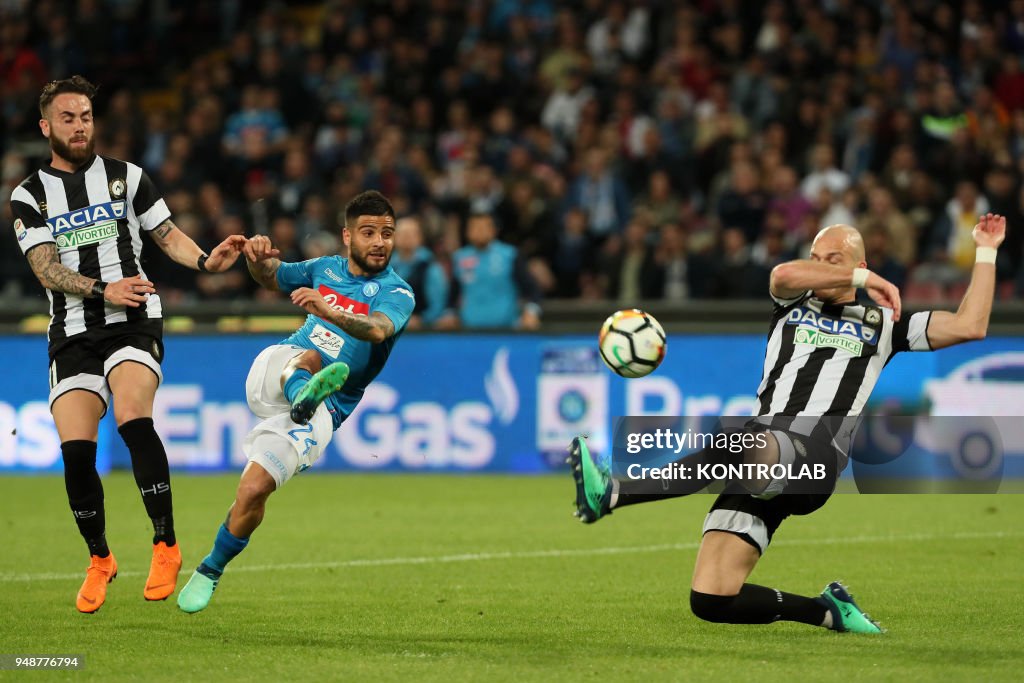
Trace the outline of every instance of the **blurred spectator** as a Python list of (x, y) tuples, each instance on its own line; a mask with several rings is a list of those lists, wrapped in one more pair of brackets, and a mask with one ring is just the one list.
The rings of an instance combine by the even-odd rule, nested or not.
[(907, 267), (893, 258), (890, 246), (890, 233), (882, 226), (866, 228), (862, 230), (865, 247), (865, 259), (869, 269), (901, 289), (905, 286), (907, 276)]
[(541, 116), (541, 120), (544, 126), (561, 139), (570, 141), (575, 139), (580, 120), (583, 107), (593, 96), (593, 90), (584, 85), (582, 70), (575, 67), (567, 71), (565, 79), (565, 86), (554, 90), (545, 105)]
[(743, 231), (736, 228), (727, 228), (722, 233), (721, 253), (719, 262), (714, 295), (719, 298), (756, 298), (768, 291), (770, 269), (757, 263), (753, 259)]
[(823, 188), (828, 190), (833, 196), (841, 195), (850, 185), (850, 177), (835, 166), (833, 148), (826, 144), (819, 144), (812, 149), (810, 159), (810, 170), (801, 185), (801, 191), (807, 199), (814, 201), (818, 198)]
[(861, 215), (857, 224), (863, 231), (878, 230), (883, 231), (888, 235), (887, 243), (892, 259), (904, 267), (916, 262), (918, 239), (914, 226), (894, 203), (890, 191), (883, 187), (876, 187), (870, 191), (867, 212)]
[(433, 325), (441, 316), (447, 306), (449, 297), (447, 277), (429, 249), (425, 246), (419, 219), (415, 217), (403, 217), (396, 222), (395, 243), (391, 264), (397, 274), (410, 285), (415, 295), (416, 305), (407, 327), (414, 330)]
[(630, 214), (629, 199), (626, 188), (619, 174), (609, 166), (607, 151), (600, 148), (593, 148), (586, 153), (586, 169), (577, 180), (570, 191), (569, 207), (582, 209), (587, 213), (591, 234), (599, 239), (603, 239), (612, 233), (621, 231)]
[(748, 163), (742, 162), (735, 165), (732, 171), (729, 185), (718, 200), (717, 214), (722, 226), (726, 228), (737, 228), (742, 231), (747, 240), (755, 240), (762, 229), (767, 202), (766, 198), (759, 186), (759, 180), (756, 168)]
[(514, 247), (497, 240), (497, 227), (491, 214), (474, 214), (469, 217), (466, 233), (467, 244), (452, 254), (453, 274), (448, 310), (437, 323), (438, 329), (452, 329), (459, 326), (466, 328), (519, 327), (529, 330), (536, 329), (540, 323), (539, 296), (536, 285)]
[(663, 273), (655, 259), (655, 251), (649, 238), (649, 226), (641, 219), (634, 219), (626, 227), (622, 235), (616, 235), (609, 241), (607, 253), (609, 256), (606, 267), (601, 269), (607, 274), (606, 296), (625, 304), (640, 300), (660, 297), (663, 289)]

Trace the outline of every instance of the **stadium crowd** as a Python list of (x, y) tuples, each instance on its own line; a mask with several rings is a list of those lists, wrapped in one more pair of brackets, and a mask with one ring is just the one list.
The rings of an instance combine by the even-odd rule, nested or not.
[[(618, 300), (764, 297), (771, 266), (808, 251), (810, 238), (825, 224), (850, 222), (865, 232), (869, 266), (919, 300), (957, 297), (973, 263), (972, 227), (979, 212), (1005, 214), (1011, 227), (999, 261), (1000, 298), (1024, 291), (1021, 237), (1024, 225), (1024, 0), (768, 0), (623, 1), (615, 0), (418, 0), (299, 2), (88, 0), (0, 0), (0, 222), (10, 226), (9, 192), (48, 151), (38, 131), (37, 95), (45, 80), (81, 73), (98, 84), (98, 152), (140, 163), (164, 194), (179, 226), (207, 248), (231, 233), (268, 233), (288, 261), (339, 251), (338, 210), (358, 191), (374, 187), (391, 197), (404, 223), (396, 264), (419, 291), (422, 322), (445, 321), (451, 290), (470, 298), (462, 267), (490, 244), (466, 241), (470, 215), (492, 214), (498, 240), (516, 248), (519, 259), (507, 277), (524, 274), (542, 296)], [(171, 267), (154, 247), (142, 264), (168, 302), (274, 296), (251, 283), (242, 265), (217, 276)], [(3, 296), (43, 296), (7, 229), (3, 231)]]

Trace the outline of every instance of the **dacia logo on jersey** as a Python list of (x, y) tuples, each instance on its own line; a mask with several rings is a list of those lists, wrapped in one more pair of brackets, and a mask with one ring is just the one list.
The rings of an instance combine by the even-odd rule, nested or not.
[(119, 200), (90, 206), (53, 217), (47, 219), (47, 223), (55, 236), (62, 233), (90, 226), (102, 221), (125, 219), (127, 205), (125, 200)]
[(829, 334), (814, 328), (801, 326), (797, 328), (794, 337), (795, 344), (804, 344), (814, 346), (818, 348), (834, 348), (848, 352), (855, 356), (860, 356), (863, 349), (863, 343), (851, 337), (838, 334)]
[(846, 335), (858, 340), (862, 340), (870, 344), (876, 344), (876, 329), (860, 323), (833, 318), (803, 307), (799, 307), (792, 310), (787, 317), (786, 324), (793, 325), (810, 326), (831, 334)]
[(74, 248), (97, 243), (118, 236), (118, 225), (115, 220), (104, 223), (59, 234), (56, 239), (58, 249)]

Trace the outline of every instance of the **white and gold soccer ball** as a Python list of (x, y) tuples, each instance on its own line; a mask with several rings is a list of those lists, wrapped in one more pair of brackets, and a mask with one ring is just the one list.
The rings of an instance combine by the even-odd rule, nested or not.
[(662, 327), (652, 315), (637, 309), (623, 309), (609, 316), (602, 326), (599, 335), (599, 348), (602, 359), (611, 370), (622, 377), (631, 378), (643, 377), (654, 371), (664, 359), (667, 347), (666, 336)]

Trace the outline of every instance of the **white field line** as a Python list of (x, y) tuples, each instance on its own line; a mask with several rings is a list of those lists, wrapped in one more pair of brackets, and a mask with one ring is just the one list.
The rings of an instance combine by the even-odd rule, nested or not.
[[(419, 565), (490, 561), (580, 557), (693, 550), (698, 548), (699, 542), (638, 546), (619, 546), (588, 548), (487, 552), (446, 555), (358, 559), (327, 562), (287, 563), (231, 566), (231, 573), (295, 570), (322, 570), (327, 569)], [(1024, 532), (991, 531), (987, 532), (956, 532), (949, 534), (924, 533), (914, 534), (821, 538), (815, 539), (782, 539), (772, 543), (777, 547), (940, 541), (987, 539), (1007, 539), (1024, 537)], [(82, 572), (69, 573), (0, 573), (0, 583), (80, 580)], [(119, 576), (145, 576), (142, 571), (119, 571)]]

